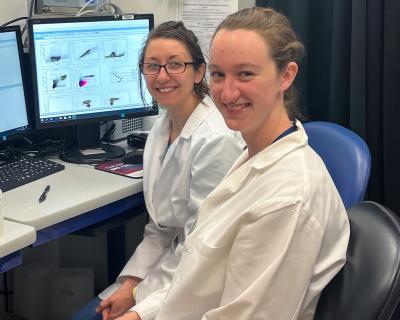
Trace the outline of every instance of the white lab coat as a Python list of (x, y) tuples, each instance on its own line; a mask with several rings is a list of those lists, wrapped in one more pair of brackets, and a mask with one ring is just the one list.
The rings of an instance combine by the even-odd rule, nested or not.
[(244, 145), (241, 137), (227, 128), (223, 119), (210, 98), (207, 97), (198, 105), (189, 118), (178, 138), (167, 148), (170, 130), (170, 120), (167, 114), (162, 115), (155, 123), (147, 139), (144, 154), (144, 165), (143, 188), (146, 206), (151, 220), (146, 226), (143, 240), (118, 277), (117, 282), (101, 294), (99, 298), (104, 299), (117, 289), (126, 275), (134, 276), (144, 279), (137, 287), (136, 294), (136, 305), (132, 309), (139, 313), (143, 320), (154, 319), (161, 305), (180, 258), (182, 250), (182, 245), (195, 220), (198, 209), (203, 200), (218, 184), (241, 153)]
[(224, 179), (205, 201), (199, 211), (195, 229), (186, 239), (183, 255), (157, 320), (230, 320), (234, 319), (247, 320), (309, 320), (313, 318), (320, 292), (344, 264), (349, 235), (349, 225), (347, 215), (339, 195), (322, 161), (307, 144), (307, 135), (299, 122), (298, 130), (277, 141), (250, 159), (245, 151)]

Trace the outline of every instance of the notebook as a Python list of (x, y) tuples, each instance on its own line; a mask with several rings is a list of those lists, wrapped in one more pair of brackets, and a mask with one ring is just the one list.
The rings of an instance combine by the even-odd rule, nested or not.
[(97, 165), (96, 164), (95, 169), (120, 175), (131, 178), (138, 179), (139, 179), (143, 178), (143, 165), (135, 164), (126, 164), (124, 163), (120, 160), (112, 160)]

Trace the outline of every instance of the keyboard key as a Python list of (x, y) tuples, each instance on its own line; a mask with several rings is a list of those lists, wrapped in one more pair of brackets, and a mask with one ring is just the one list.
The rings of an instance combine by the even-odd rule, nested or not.
[(5, 192), (26, 184), (56, 173), (65, 169), (65, 166), (50, 160), (41, 159), (34, 157), (24, 156), (4, 163), (0, 165), (0, 189)]

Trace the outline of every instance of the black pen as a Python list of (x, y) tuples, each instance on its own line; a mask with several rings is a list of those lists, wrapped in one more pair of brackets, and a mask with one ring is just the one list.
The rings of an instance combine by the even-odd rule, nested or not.
[(47, 196), (47, 192), (48, 193), (50, 189), (50, 185), (47, 185), (39, 198), (39, 203), (40, 203), (46, 200)]

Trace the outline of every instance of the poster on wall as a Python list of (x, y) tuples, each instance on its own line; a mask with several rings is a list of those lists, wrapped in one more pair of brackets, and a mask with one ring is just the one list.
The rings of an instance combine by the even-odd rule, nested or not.
[(178, 3), (176, 16), (177, 20), (183, 21), (186, 27), (194, 32), (198, 38), (202, 49), (206, 56), (207, 60), (208, 60), (209, 47), (212, 36), (216, 28), (223, 19), (228, 15), (238, 10), (238, 0), (235, 1), (231, 0), (178, 0)]

